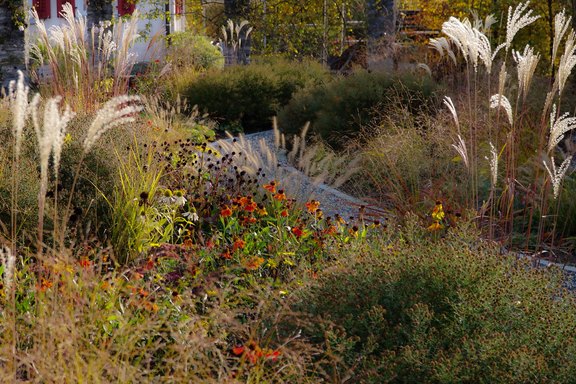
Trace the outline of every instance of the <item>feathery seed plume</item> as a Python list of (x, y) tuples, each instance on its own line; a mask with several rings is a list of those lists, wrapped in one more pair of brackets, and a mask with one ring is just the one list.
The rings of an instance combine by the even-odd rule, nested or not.
[(526, 1), (528, 2), (518, 4), (518, 6), (512, 12), (512, 6), (509, 7), (508, 12), (506, 31), (506, 50), (507, 52), (510, 48), (513, 40), (516, 34), (523, 28), (529, 25), (541, 17), (539, 16), (531, 16), (533, 9), (526, 10), (530, 3), (530, 1)]
[(2, 245), (0, 248), (0, 261), (4, 267), (4, 274), (3, 279), (4, 281), (5, 291), (8, 292), (12, 289), (14, 273), (16, 255), (12, 253), (11, 249)]
[(491, 187), (495, 187), (497, 183), (498, 165), (498, 154), (494, 146), (491, 141), (489, 144), (490, 146), (490, 158), (486, 157), (484, 158), (490, 162), (491, 178)]
[(550, 177), (551, 183), (552, 181), (554, 199), (557, 199), (559, 195), (561, 183), (567, 171), (572, 159), (572, 156), (570, 156), (564, 160), (561, 165), (559, 169), (556, 169), (554, 158), (553, 156), (550, 161), (551, 165), (551, 170), (545, 160), (543, 163)]
[(570, 31), (570, 32), (566, 41), (564, 50), (564, 54), (561, 56), (558, 69), (558, 78), (559, 94), (562, 94), (565, 85), (567, 80), (570, 75), (572, 70), (576, 64), (576, 35), (574, 31)]
[(550, 116), (550, 133), (548, 143), (548, 153), (550, 153), (563, 138), (565, 133), (575, 128), (576, 128), (576, 117), (568, 117), (569, 113), (567, 112), (556, 118), (557, 111), (556, 104), (554, 104), (551, 111)]
[(11, 81), (9, 87), (9, 97), (11, 104), (13, 119), (13, 135), (15, 138), (15, 151), (16, 157), (19, 157), (21, 145), (22, 135), (27, 115), (28, 99), (29, 87), (24, 85), (24, 76), (22, 71), (18, 71), (18, 78), (17, 82)]
[(563, 10), (555, 15), (554, 22), (554, 29), (553, 48), (552, 52), (551, 63), (553, 64), (556, 58), (559, 46), (563, 37), (570, 26), (571, 21), (572, 17), (566, 17), (564, 8)]
[(141, 98), (137, 96), (133, 96), (121, 95), (113, 98), (104, 104), (104, 105), (97, 113), (89, 129), (83, 144), (84, 150), (87, 154), (92, 147), (101, 136), (103, 134), (112, 128), (123, 124), (135, 121), (134, 115), (143, 109), (142, 105), (136, 104)]
[(449, 96), (445, 96), (444, 101), (443, 103), (447, 106), (452, 115), (454, 120), (457, 127), (458, 132), (460, 132), (460, 128), (459, 121), (456, 109), (451, 98)]
[(450, 58), (454, 64), (455, 65), (457, 64), (457, 60), (448, 40), (444, 37), (441, 37), (436, 39), (434, 38), (430, 39), (429, 46), (437, 51), (440, 55), (442, 58), (444, 55), (444, 51), (446, 51), (446, 53)]
[(490, 108), (498, 108), (500, 107), (504, 109), (507, 115), (508, 120), (511, 126), (513, 125), (513, 120), (512, 109), (511, 105), (509, 101), (504, 95), (500, 94), (494, 94), (490, 99)]
[(461, 157), (467, 169), (469, 169), (469, 164), (467, 152), (467, 149), (464, 141), (460, 135), (458, 135), (458, 140), (456, 144), (452, 144), (452, 146), (458, 153)]
[(528, 45), (526, 45), (523, 53), (514, 50), (512, 51), (513, 57), (517, 64), (518, 80), (520, 93), (525, 97), (527, 96), (532, 80), (534, 74), (537, 66), (540, 59), (540, 54), (534, 54), (533, 49)]

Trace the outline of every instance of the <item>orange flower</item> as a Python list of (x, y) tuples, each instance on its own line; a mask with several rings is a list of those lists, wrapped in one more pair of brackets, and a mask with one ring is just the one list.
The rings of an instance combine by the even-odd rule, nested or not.
[(244, 240), (240, 239), (236, 239), (233, 244), (233, 251), (235, 251), (238, 249), (242, 249), (244, 248), (246, 243)]
[(303, 236), (304, 232), (301, 227), (295, 227), (290, 231), (298, 238), (301, 238), (299, 237)]
[(263, 204), (258, 204), (258, 208), (257, 213), (261, 216), (267, 216), (267, 211)]
[(263, 264), (264, 260), (262, 257), (253, 256), (244, 263), (244, 267), (249, 270), (255, 270), (257, 269)]
[(44, 292), (49, 289), (53, 286), (53, 283), (49, 280), (45, 278), (43, 278), (42, 277), (41, 282), (39, 289), (42, 292)]
[(252, 197), (250, 196), (244, 196), (238, 199), (237, 198), (237, 202), (241, 207), (245, 207), (246, 205), (252, 201)]
[(231, 259), (232, 257), (231, 253), (229, 249), (226, 249), (221, 255), (222, 258), (227, 259)]
[(220, 216), (223, 217), (228, 217), (232, 215), (232, 210), (226, 205), (221, 209), (220, 214)]
[(252, 216), (247, 216), (249, 217), (245, 217), (242, 223), (243, 225), (247, 225), (256, 223), (257, 221), (257, 219), (256, 218)]
[(144, 265), (144, 270), (149, 271), (153, 269), (155, 264), (154, 261), (155, 260), (151, 257), (149, 257), (147, 261), (145, 267)]
[(309, 213), (317, 213), (315, 212), (319, 209), (320, 203), (320, 202), (316, 200), (312, 200), (308, 202), (305, 205)]
[(330, 226), (324, 230), (324, 233), (327, 235), (335, 235), (337, 233), (337, 229), (336, 226), (332, 225)]
[(92, 263), (88, 258), (89, 257), (82, 257), (79, 262), (80, 266), (85, 269), (87, 269), (91, 267)]
[(432, 232), (442, 229), (443, 227), (439, 222), (435, 221), (426, 229)]
[(277, 350), (276, 350), (266, 353), (265, 357), (268, 359), (273, 360), (271, 361), (276, 361), (281, 354), (281, 352)]
[(289, 213), (288, 214), (288, 209), (287, 211), (286, 209), (282, 211), (281, 214), (282, 217), (288, 217)]
[(270, 192), (271, 193), (276, 193), (276, 185), (275, 181), (272, 181), (268, 184), (263, 185), (263, 188)]
[(286, 194), (285, 196), (284, 190), (280, 190), (274, 195), (274, 199), (279, 200), (277, 201), (282, 201), (287, 199)]
[(243, 354), (245, 350), (245, 347), (243, 346), (236, 346), (232, 348), (232, 352), (234, 355), (239, 356)]
[(253, 201), (248, 201), (244, 207), (245, 211), (250, 212), (252, 212), (256, 210), (257, 208), (257, 203)]

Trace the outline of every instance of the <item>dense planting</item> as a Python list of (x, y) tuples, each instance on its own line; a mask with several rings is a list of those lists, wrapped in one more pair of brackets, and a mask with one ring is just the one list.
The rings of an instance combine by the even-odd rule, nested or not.
[[(572, 382), (576, 365), (576, 306), (572, 278), (556, 267), (535, 268), (537, 257), (570, 258), (574, 245), (572, 139), (568, 139), (576, 121), (567, 111), (566, 92), (576, 60), (576, 37), (564, 12), (555, 16), (550, 68), (554, 81), (541, 77), (538, 83), (550, 85), (548, 97), (532, 97), (531, 88), (541, 57), (529, 47), (515, 51), (514, 34), (537, 20), (525, 3), (510, 9), (502, 46), (488, 40), (490, 23), (452, 18), (442, 26), (443, 36), (431, 41), (437, 63), (447, 59), (448, 87), (433, 83), (424, 73), (425, 64), (401, 76), (360, 70), (341, 78), (313, 62), (294, 63), (269, 57), (252, 57), (254, 64), (221, 68), (223, 56), (205, 37), (176, 35), (167, 61), (134, 67), (138, 75), (131, 79), (122, 74), (134, 68), (124, 51), (115, 53), (113, 66), (73, 36), (78, 29), (64, 31), (87, 60), (70, 61), (68, 53), (43, 34), (34, 54), (48, 53), (57, 78), (30, 90), (20, 78), (0, 102), (0, 134), (6, 139), (0, 149), (0, 376), (6, 382), (249, 383), (387, 382), (396, 383), (480, 383)], [(328, 181), (369, 202), (372, 206), (314, 195), (320, 188), (306, 182), (286, 160), (316, 182)], [(250, 142), (243, 136), (215, 143), (216, 131), (255, 131), (270, 128), (276, 113), (286, 138), (276, 128), (270, 141)], [(83, 73), (74, 84), (66, 82), (73, 73)]]

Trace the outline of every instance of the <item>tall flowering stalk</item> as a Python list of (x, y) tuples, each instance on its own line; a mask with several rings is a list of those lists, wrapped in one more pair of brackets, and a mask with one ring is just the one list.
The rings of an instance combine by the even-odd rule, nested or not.
[(11, 197), (11, 234), (12, 250), (16, 250), (17, 213), (18, 211), (17, 203), (18, 187), (19, 164), (23, 130), (26, 124), (28, 104), (29, 87), (25, 86), (24, 81), (24, 76), (22, 72), (18, 70), (18, 80), (15, 82), (10, 82), (8, 95), (9, 97), (12, 115), (12, 134), (14, 142), (14, 153), (12, 163), (13, 169), (11, 181), (12, 194)]

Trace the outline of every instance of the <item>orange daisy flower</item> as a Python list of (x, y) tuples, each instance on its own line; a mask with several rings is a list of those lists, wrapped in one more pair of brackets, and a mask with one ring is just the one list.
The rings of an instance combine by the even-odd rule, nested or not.
[(319, 209), (320, 203), (320, 202), (316, 200), (312, 200), (308, 202), (305, 205), (309, 213), (317, 213), (315, 212)]
[(87, 269), (91, 267), (92, 263), (89, 259), (88, 257), (82, 257), (79, 262), (80, 266), (85, 269)]
[(263, 185), (263, 188), (270, 192), (271, 193), (276, 193), (276, 185), (275, 181), (272, 181), (268, 184)]
[(220, 214), (220, 216), (223, 217), (228, 217), (232, 215), (232, 210), (226, 205), (221, 209)]
[(232, 348), (232, 353), (237, 356), (239, 356), (243, 354), (245, 350), (245, 347), (241, 345), (242, 346), (236, 346)]
[(286, 194), (285, 196), (284, 190), (278, 190), (278, 194), (277, 192), (274, 196), (274, 199), (279, 200), (277, 201), (282, 201), (287, 199)]
[(301, 227), (295, 227), (290, 231), (298, 238), (301, 238), (299, 237), (303, 236), (304, 232)]
[(264, 259), (261, 257), (253, 256), (244, 263), (244, 267), (249, 270), (255, 270), (259, 268), (264, 262)]
[(244, 240), (240, 239), (236, 239), (233, 244), (233, 251), (235, 251), (239, 249), (243, 249), (244, 248), (246, 243)]

